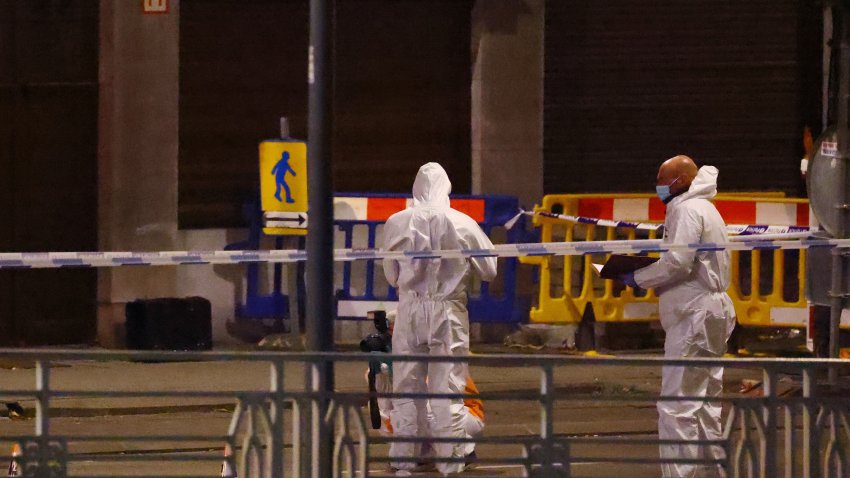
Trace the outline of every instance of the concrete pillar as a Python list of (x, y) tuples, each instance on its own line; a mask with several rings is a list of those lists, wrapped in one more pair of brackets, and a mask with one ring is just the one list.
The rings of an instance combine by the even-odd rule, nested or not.
[[(222, 229), (178, 230), (179, 80), (179, 28), (180, 0), (168, 0), (168, 12), (164, 14), (143, 14), (142, 2), (101, 0), (99, 164), (99, 251), (118, 251), (219, 250), (246, 237), (247, 231)], [(242, 299), (244, 287), (244, 270), (240, 265), (193, 266), (129, 267), (99, 270), (98, 293), (98, 341), (107, 348), (124, 346), (124, 309), (126, 302), (140, 298), (203, 296), (212, 302), (213, 338), (215, 345), (239, 342), (227, 333), (225, 323), (233, 317), (234, 304)]]
[[(477, 194), (498, 193), (518, 196), (521, 205), (529, 208), (541, 200), (543, 193), (543, 69), (544, 47), (544, 0), (477, 0), (472, 11), (472, 43), (473, 78), (471, 87), (472, 121), (472, 191)], [(473, 341), (500, 342), (513, 327), (474, 324), (471, 330)], [(531, 284), (530, 269), (520, 268), (519, 284)], [(520, 286), (520, 293), (529, 295), (533, 292), (528, 286)]]
[[(149, 251), (174, 249), (177, 239), (178, 65), (179, 41), (179, 1), (171, 0), (169, 14), (143, 15), (141, 2), (101, 0), (99, 166), (99, 248), (104, 251), (134, 250)], [(125, 301), (140, 297), (172, 296), (176, 285), (176, 271), (173, 267), (103, 269), (99, 271), (98, 340), (105, 346), (119, 346), (123, 338), (123, 310)]]
[(522, 204), (529, 207), (540, 201), (543, 193), (543, 162), (542, 155), (543, 121), (543, 62), (544, 0), (476, 0), (472, 15), (472, 50), (473, 70), (472, 95), (472, 193), (500, 193), (518, 196)]

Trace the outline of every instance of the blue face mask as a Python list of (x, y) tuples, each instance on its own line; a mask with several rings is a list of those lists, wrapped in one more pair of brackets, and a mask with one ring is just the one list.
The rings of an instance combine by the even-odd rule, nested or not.
[(656, 185), (656, 191), (657, 195), (662, 202), (666, 203), (671, 196), (670, 187), (669, 185)]
[(678, 181), (681, 177), (678, 177), (666, 185), (656, 185), (656, 191), (657, 195), (662, 202), (666, 204), (672, 197), (672, 193), (671, 192), (670, 187)]

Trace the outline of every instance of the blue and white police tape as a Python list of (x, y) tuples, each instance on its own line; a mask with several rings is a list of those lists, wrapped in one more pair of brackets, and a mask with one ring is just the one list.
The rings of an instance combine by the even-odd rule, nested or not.
[[(558, 214), (545, 211), (537, 211), (533, 212), (521, 210), (517, 215), (505, 224), (506, 229), (511, 229), (520, 216), (524, 215), (545, 217), (569, 222), (606, 227), (623, 228), (650, 231), (659, 231), (663, 229), (663, 224), (611, 220), (581, 216)], [(791, 235), (795, 237), (804, 237), (810, 228), (806, 226), (784, 226), (762, 225), (727, 225), (727, 233), (740, 236), (769, 234), (774, 235)]]
[[(567, 256), (615, 253), (623, 254), (652, 253), (671, 251), (695, 251), (804, 249), (817, 247), (828, 248), (850, 248), (850, 239), (765, 240), (753, 235), (751, 239), (720, 243), (674, 244), (653, 240), (594, 241), (508, 244), (500, 244), (491, 249), (414, 251), (383, 251), (375, 249), (338, 249), (334, 251), (334, 262), (392, 259), (399, 260), (436, 259), (466, 259), (480, 257)], [(291, 263), (307, 260), (306, 250), (243, 250), (239, 251), (172, 251), (150, 252), (60, 252), (38, 253), (0, 253), (0, 269), (66, 268), (71, 267), (167, 266), (197, 264)]]

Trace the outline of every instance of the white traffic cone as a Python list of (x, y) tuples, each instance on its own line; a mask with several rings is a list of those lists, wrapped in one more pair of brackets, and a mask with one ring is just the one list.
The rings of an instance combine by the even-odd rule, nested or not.
[(22, 454), (20, 446), (16, 442), (12, 447), (12, 459), (10, 462), (8, 469), (8, 476), (22, 476), (21, 470), (16, 458), (20, 457)]
[(224, 450), (224, 460), (221, 467), (221, 478), (237, 478), (237, 473), (235, 469), (232, 465), (231, 459), (232, 455), (232, 450), (229, 444), (226, 444)]

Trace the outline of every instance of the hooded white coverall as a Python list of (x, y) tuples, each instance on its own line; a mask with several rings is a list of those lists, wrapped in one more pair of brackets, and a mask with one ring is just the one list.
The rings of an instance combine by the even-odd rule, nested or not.
[[(670, 251), (662, 254), (659, 261), (635, 272), (634, 280), (642, 288), (655, 288), (659, 296), (659, 308), (661, 324), (666, 333), (665, 358), (700, 357), (720, 357), (726, 352), (726, 343), (736, 323), (734, 307), (726, 291), (730, 283), (730, 255), (728, 251)], [(670, 200), (666, 210), (664, 242), (684, 244), (727, 242), (726, 223), (709, 200), (715, 196), (718, 170), (710, 165), (700, 168), (688, 191)], [(659, 437), (663, 440), (708, 440), (721, 438), (721, 408), (720, 404), (697, 401), (659, 402), (657, 406), (659, 417)], [(723, 367), (663, 367), (661, 396), (719, 396), (722, 391)], [(725, 457), (719, 446), (660, 445), (660, 458), (712, 459)], [(719, 466), (684, 464), (662, 464), (662, 476), (667, 477), (724, 477), (724, 470)]]
[[(469, 351), (469, 331), (466, 291), (466, 281), (473, 270), (485, 281), (491, 280), (497, 272), (497, 262), (495, 256), (470, 259), (430, 259), (384, 260), (384, 270), (388, 283), (399, 289), (399, 306), (392, 339), (393, 354), (467, 355)], [(390, 216), (383, 229), (383, 249), (389, 251), (415, 251), (493, 248), (491, 241), (472, 218), (450, 207), (449, 197), (451, 184), (445, 171), (438, 163), (427, 163), (420, 168), (413, 185), (413, 206)], [(467, 367), (463, 364), (437, 363), (427, 364), (395, 361), (393, 365), (393, 389), (398, 393), (463, 393), (467, 377)], [(428, 430), (420, 430), (427, 421), (425, 400), (394, 399), (390, 419), (396, 436), (422, 436)], [(448, 400), (430, 400), (434, 419), (431, 431), (434, 437), (464, 437), (462, 399)], [(464, 458), (464, 444), (438, 443), (433, 446), (437, 457)], [(417, 448), (411, 443), (394, 443), (390, 450), (390, 457), (413, 457)], [(437, 463), (437, 469), (444, 474), (463, 471), (464, 463)], [(409, 462), (392, 462), (392, 466), (401, 470), (412, 470), (417, 464)]]

